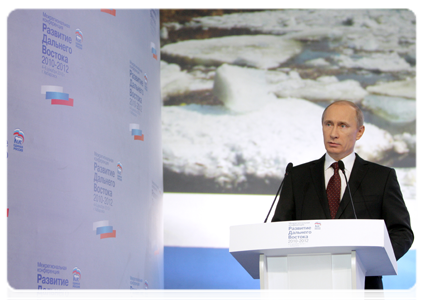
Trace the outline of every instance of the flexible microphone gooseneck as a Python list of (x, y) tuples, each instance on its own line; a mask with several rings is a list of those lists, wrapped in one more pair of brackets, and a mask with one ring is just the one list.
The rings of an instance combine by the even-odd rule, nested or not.
[(291, 170), (293, 166), (294, 165), (290, 162), (287, 166), (285, 170), (285, 174), (283, 179), (281, 183), (274, 199), (270, 209), (264, 222), (265, 223), (266, 223), (272, 209), (275, 203), (277, 197), (281, 190), (285, 179)]
[(345, 172), (345, 167), (343, 162), (341, 161), (343, 160), (339, 160), (338, 163), (339, 168), (342, 172), (344, 175), (346, 183), (350, 198), (351, 206), (352, 204), (353, 211), (355, 218), (356, 219), (357, 219), (357, 215), (356, 214), (354, 205), (350, 189), (349, 185)]

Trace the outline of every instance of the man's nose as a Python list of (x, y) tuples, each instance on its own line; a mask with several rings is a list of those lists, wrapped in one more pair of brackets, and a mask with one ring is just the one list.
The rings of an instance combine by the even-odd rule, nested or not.
[(337, 126), (333, 126), (330, 132), (331, 139), (332, 138), (338, 138), (338, 131)]

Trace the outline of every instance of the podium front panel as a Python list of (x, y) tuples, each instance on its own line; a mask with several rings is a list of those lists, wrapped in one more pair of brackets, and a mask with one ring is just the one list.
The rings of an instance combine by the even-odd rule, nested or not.
[(234, 226), (230, 227), (230, 252), (251, 276), (256, 279), (260, 278), (259, 271), (259, 257), (261, 253), (268, 257), (278, 257), (292, 255), (331, 254), (349, 254), (356, 251), (367, 276), (388, 275), (397, 275), (397, 266), (391, 243), (383, 220), (306, 220), (304, 221), (291, 221)]

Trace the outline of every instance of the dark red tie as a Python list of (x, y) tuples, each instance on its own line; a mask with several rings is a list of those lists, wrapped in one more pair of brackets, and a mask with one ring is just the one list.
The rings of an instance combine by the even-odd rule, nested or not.
[(339, 170), (338, 163), (337, 161), (330, 166), (335, 169), (334, 170), (334, 174), (330, 179), (327, 188), (327, 194), (329, 205), (332, 220), (333, 219), (334, 219), (339, 207), (341, 190), (341, 181), (340, 176), (338, 170)]

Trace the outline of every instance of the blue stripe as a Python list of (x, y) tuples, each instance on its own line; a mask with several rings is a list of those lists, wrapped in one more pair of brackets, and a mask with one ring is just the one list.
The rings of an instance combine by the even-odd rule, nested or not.
[(104, 227), (99, 227), (96, 229), (96, 233), (97, 235), (107, 233), (112, 233), (113, 231), (113, 226), (102, 226)]
[(69, 94), (65, 93), (57, 92), (46, 92), (46, 99), (55, 99), (64, 100), (68, 101), (69, 99)]
[(137, 135), (142, 136), (142, 130), (138, 129), (132, 129), (132, 135)]

